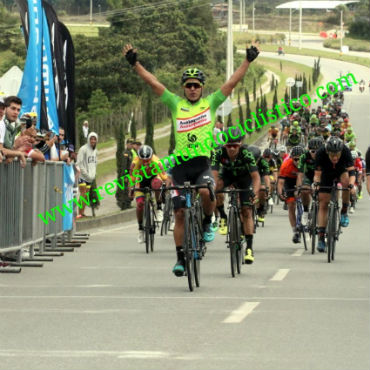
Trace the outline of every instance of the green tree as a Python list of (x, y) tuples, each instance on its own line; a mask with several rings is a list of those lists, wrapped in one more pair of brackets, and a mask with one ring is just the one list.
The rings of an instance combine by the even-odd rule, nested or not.
[(284, 96), (284, 100), (285, 104), (287, 104), (288, 106), (289, 102), (289, 97), (288, 88), (286, 88), (285, 91)]

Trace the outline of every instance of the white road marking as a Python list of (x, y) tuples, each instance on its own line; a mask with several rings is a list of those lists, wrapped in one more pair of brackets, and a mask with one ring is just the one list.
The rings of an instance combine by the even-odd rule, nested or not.
[(282, 281), (286, 276), (290, 270), (291, 269), (279, 269), (275, 275), (269, 280), (272, 281)]
[[(245, 301), (245, 296), (213, 296), (207, 297), (185, 296), (125, 296), (121, 295), (117, 296), (103, 295), (86, 296), (82, 295), (25, 295), (20, 296), (8, 295), (1, 295), (1, 300), (8, 299), (49, 299), (93, 299), (91, 300), (102, 299), (127, 300), (232, 300)], [(370, 298), (360, 298), (352, 297), (354, 298), (332, 297), (297, 297), (277, 296), (271, 297), (255, 296), (248, 298), (255, 300), (273, 300), (290, 301), (288, 300), (297, 301), (330, 301), (363, 302), (369, 302)], [(115, 286), (119, 288), (124, 286)]]
[(239, 323), (244, 320), (246, 316), (247, 316), (258, 306), (260, 302), (245, 302), (237, 309), (231, 312), (231, 314), (222, 322), (225, 323)]
[(304, 249), (300, 248), (301, 249), (297, 249), (291, 256), (293, 256), (298, 257), (303, 255), (304, 251)]
[(7, 350), (0, 350), (0, 357), (49, 357), (69, 358), (90, 357), (94, 357), (109, 356), (119, 358), (139, 358), (141, 359), (166, 358), (171, 356), (168, 352), (156, 351), (119, 351), (97, 350), (30, 350), (26, 350), (11, 349)]

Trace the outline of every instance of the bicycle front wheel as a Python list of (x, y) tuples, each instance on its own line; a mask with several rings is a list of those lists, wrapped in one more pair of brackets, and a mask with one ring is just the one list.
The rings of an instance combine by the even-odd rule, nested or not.
[(154, 242), (155, 230), (156, 226), (154, 213), (153, 206), (150, 206), (151, 210), (150, 215), (151, 213), (150, 222), (150, 249), (152, 253), (154, 250)]
[(194, 290), (195, 281), (194, 268), (194, 254), (192, 248), (191, 222), (190, 215), (190, 210), (186, 208), (185, 213), (185, 217), (184, 240), (184, 244), (185, 264), (188, 281), (189, 290), (192, 291)]
[(333, 204), (329, 204), (329, 208), (327, 234), (327, 242), (328, 246), (327, 251), (327, 258), (329, 264), (334, 258), (335, 249), (336, 235), (336, 212), (335, 208)]
[(145, 244), (146, 252), (148, 255), (150, 248), (150, 236), (151, 224), (150, 219), (151, 215), (149, 201), (147, 200), (145, 200), (144, 211), (143, 217), (144, 223), (144, 232)]
[(228, 231), (229, 235), (228, 236), (229, 245), (230, 259), (231, 273), (232, 277), (235, 277), (235, 273), (237, 269), (237, 258), (236, 254), (238, 239), (237, 240), (238, 235), (237, 228), (238, 226), (237, 221), (235, 217), (235, 212), (231, 209), (228, 220), (229, 224)]
[(318, 205), (316, 201), (313, 201), (313, 203), (311, 209), (311, 218), (310, 231), (309, 229), (311, 240), (311, 250), (312, 254), (314, 254), (316, 245), (317, 235), (316, 229), (317, 219)]

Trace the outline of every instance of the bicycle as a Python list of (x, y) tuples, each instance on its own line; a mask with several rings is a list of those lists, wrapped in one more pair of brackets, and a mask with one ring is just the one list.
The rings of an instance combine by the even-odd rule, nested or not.
[(329, 263), (335, 259), (335, 252), (336, 242), (339, 241), (339, 236), (341, 233), (340, 214), (340, 210), (339, 203), (337, 197), (337, 191), (347, 191), (351, 189), (347, 188), (338, 188), (338, 182), (335, 181), (331, 187), (319, 187), (325, 189), (331, 189), (331, 193), (328, 209), (328, 220), (326, 229), (327, 243), (327, 259)]
[(184, 182), (184, 185), (179, 186), (163, 187), (162, 191), (171, 190), (185, 190), (185, 210), (184, 215), (185, 219), (184, 232), (184, 240), (183, 245), (184, 249), (185, 267), (188, 282), (189, 290), (194, 291), (194, 285), (199, 288), (200, 284), (200, 261), (205, 253), (205, 242), (203, 239), (202, 212), (200, 200), (195, 191), (196, 189), (206, 188), (209, 190), (211, 202), (216, 198), (210, 180), (207, 184), (195, 185), (191, 185), (190, 182)]
[(245, 189), (229, 189), (227, 190), (218, 191), (218, 193), (226, 193), (230, 194), (231, 198), (229, 202), (228, 225), (228, 231), (226, 239), (227, 248), (229, 248), (230, 254), (231, 275), (235, 278), (235, 270), (239, 275), (241, 272), (241, 266), (243, 262), (244, 248), (242, 236), (243, 229), (243, 225), (242, 221), (240, 217), (240, 208), (238, 200), (238, 193), (246, 191)]
[(170, 227), (171, 223), (173, 220), (173, 205), (170, 193), (166, 193), (165, 198), (163, 216), (163, 218), (161, 226), (161, 236), (166, 235), (171, 230)]
[(302, 220), (303, 210), (304, 212), (302, 201), (300, 197), (296, 197), (296, 230), (301, 234), (303, 241), (305, 250), (307, 251), (307, 243), (306, 236), (305, 225), (302, 224)]
[(144, 237), (146, 252), (148, 255), (149, 251), (154, 252), (154, 236), (156, 228), (156, 215), (154, 209), (154, 203), (152, 193), (154, 189), (147, 187), (143, 187), (145, 188), (140, 188), (134, 189), (134, 192), (140, 192), (144, 193), (144, 206), (143, 219)]

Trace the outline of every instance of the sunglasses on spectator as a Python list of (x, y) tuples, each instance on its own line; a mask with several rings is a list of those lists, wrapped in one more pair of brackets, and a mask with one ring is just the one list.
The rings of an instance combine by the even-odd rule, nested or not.
[(187, 83), (183, 86), (185, 86), (185, 88), (191, 89), (193, 87), (194, 89), (198, 89), (201, 88), (201, 84), (192, 82), (191, 83)]
[(226, 144), (225, 147), (228, 148), (234, 148), (235, 149), (239, 147), (241, 145), (239, 144)]
[(299, 161), (300, 158), (299, 157), (295, 157), (291, 159), (293, 159), (293, 161)]

